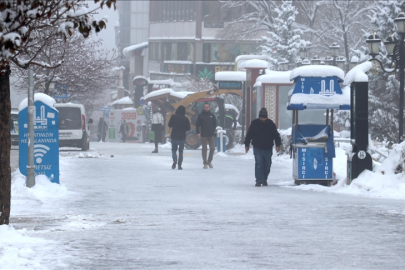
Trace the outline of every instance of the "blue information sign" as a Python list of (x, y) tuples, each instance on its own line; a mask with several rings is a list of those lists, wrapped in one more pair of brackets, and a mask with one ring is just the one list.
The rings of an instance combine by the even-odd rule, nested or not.
[(307, 148), (297, 148), (298, 152), (298, 179), (312, 179), (319, 180), (328, 179), (332, 179), (333, 166), (332, 162), (332, 158), (328, 158), (325, 154), (325, 148), (317, 148), (309, 147)]
[[(35, 101), (34, 128), (34, 135), (35, 139), (34, 144), (34, 155), (35, 175), (46, 175), (53, 183), (59, 183), (59, 114), (57, 110), (40, 101)], [(28, 155), (28, 144), (29, 140), (28, 129), (28, 107), (19, 112), (19, 168), (21, 173), (26, 176), (27, 175)]]
[(242, 83), (240, 82), (224, 81), (220, 81), (219, 83), (219, 87), (217, 88), (222, 89), (240, 89), (241, 91), (242, 87)]

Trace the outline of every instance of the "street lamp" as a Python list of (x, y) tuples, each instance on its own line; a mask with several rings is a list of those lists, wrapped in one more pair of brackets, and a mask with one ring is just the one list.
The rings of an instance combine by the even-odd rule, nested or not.
[(299, 51), (299, 55), (301, 59), (306, 59), (307, 55), (307, 51), (305, 47), (303, 45)]
[(381, 39), (374, 33), (368, 37), (366, 41), (369, 50), (369, 54), (372, 58), (373, 68), (369, 71), (376, 74), (381, 70), (389, 74), (391, 74), (397, 71), (399, 72), (399, 78), (400, 84), (399, 91), (400, 95), (399, 102), (399, 130), (398, 143), (401, 143), (403, 139), (403, 128), (404, 106), (404, 79), (405, 57), (405, 47), (404, 43), (405, 33), (405, 15), (402, 11), (394, 20), (400, 38), (399, 40), (395, 38), (391, 35), (384, 43), (387, 53), (391, 61), (388, 66), (393, 68), (386, 68), (382, 65), (381, 61), (376, 58), (379, 54), (381, 43)]
[(311, 60), (311, 65), (320, 65), (321, 61), (322, 60), (315, 55)]
[(289, 68), (289, 62), (285, 60), (284, 61), (279, 63), (279, 68), (283, 71), (287, 71)]
[(340, 57), (340, 56), (336, 58), (335, 63), (336, 66), (343, 70), (345, 69), (346, 59), (344, 57)]
[(349, 64), (349, 68), (351, 69), (355, 67), (357, 64), (359, 60), (360, 59), (356, 56), (352, 56), (351, 60)]
[(333, 59), (333, 65), (337, 66), (336, 65), (336, 56), (337, 58), (339, 53), (340, 47), (340, 46), (335, 43), (333, 43), (330, 47), (331, 52)]

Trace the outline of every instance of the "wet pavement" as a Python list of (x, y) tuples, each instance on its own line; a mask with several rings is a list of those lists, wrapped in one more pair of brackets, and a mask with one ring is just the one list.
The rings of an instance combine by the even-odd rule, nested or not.
[(50, 253), (42, 254), (46, 259), (42, 264), (50, 269), (113, 269), (403, 269), (405, 262), (405, 208), (404, 201), (366, 198), (322, 192), (306, 191), (289, 188), (287, 182), (292, 180), (291, 161), (285, 157), (274, 158), (268, 187), (254, 187), (254, 160), (239, 154), (213, 158), (214, 169), (203, 170), (200, 150), (186, 150), (182, 171), (171, 169), (171, 154), (169, 149), (159, 149), (159, 154), (152, 154), (153, 144), (93, 143), (88, 156), (79, 151), (64, 151), (61, 155), (61, 181), (72, 194), (51, 206), (33, 201), (29, 207), (16, 204), (12, 214), (11, 222), (16, 229), (27, 228), (30, 236), (39, 237), (54, 241)]

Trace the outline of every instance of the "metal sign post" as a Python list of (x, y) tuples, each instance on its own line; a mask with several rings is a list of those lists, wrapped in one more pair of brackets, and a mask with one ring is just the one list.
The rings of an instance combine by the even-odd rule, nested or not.
[[(34, 101), (33, 78), (33, 72), (32, 68), (28, 68), (28, 84), (29, 86), (28, 93), (28, 145), (27, 158), (28, 162), (26, 168), (27, 171), (26, 186), (30, 188), (35, 185), (35, 178), (34, 155), (34, 142), (35, 138), (34, 129), (34, 116), (35, 110)], [(21, 135), (21, 130), (20, 133)]]

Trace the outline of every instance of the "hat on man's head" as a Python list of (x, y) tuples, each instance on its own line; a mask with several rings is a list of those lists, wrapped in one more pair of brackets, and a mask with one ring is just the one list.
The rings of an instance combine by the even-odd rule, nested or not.
[(266, 108), (261, 108), (260, 112), (259, 113), (259, 118), (266, 118), (268, 117), (268, 113)]

